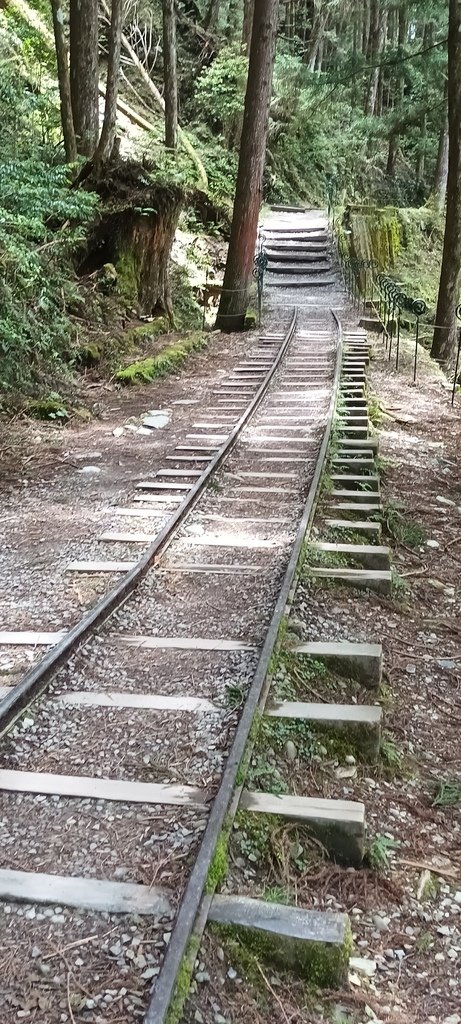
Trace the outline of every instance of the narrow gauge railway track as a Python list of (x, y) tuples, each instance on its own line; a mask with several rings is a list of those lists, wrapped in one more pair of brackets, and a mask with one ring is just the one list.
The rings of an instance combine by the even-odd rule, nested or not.
[[(7, 947), (13, 935), (24, 955), (22, 964), (36, 962), (35, 981), (47, 1011), (41, 1020), (129, 1021), (144, 1018), (148, 1024), (165, 1020), (197, 913), (206, 921), (206, 881), (261, 691), (321, 474), (331, 420), (339, 369), (337, 325), (326, 307), (320, 320), (285, 309), (277, 312), (276, 330), (261, 337), (251, 370), (220, 387), (216, 404), (197, 425), (197, 433), (171, 454), (171, 470), (141, 484), (137, 497), (140, 510), (152, 503), (176, 509), (142, 557), (126, 571), (115, 587), (0, 703), (2, 728), (9, 728), (0, 751), (3, 851), (0, 875), (0, 944)], [(4, 1024), (14, 1020), (27, 974), (17, 960)], [(56, 955), (66, 967), (47, 985), (47, 960)], [(280, 317), (290, 324), (281, 338)], [(77, 950), (70, 965), (64, 950)], [(48, 686), (41, 703), (29, 705)], [(10, 728), (25, 706), (28, 714)], [(282, 218), (280, 235), (290, 233)]]

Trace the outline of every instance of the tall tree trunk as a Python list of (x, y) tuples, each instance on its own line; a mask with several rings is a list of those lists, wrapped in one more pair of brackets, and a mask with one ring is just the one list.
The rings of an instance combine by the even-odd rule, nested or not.
[(390, 178), (395, 176), (397, 158), (399, 153), (400, 141), (398, 132), (390, 134), (389, 140), (388, 153), (386, 169), (386, 173)]
[(365, 115), (372, 116), (375, 112), (380, 74), (379, 61), (383, 51), (386, 37), (387, 21), (387, 10), (378, 9), (373, 28), (374, 29), (370, 39), (370, 63), (373, 65), (370, 71), (367, 94), (365, 105)]
[(448, 59), (448, 98), (449, 154), (447, 191), (447, 205), (444, 242), (434, 334), (431, 351), (431, 355), (441, 363), (449, 365), (453, 358), (456, 344), (456, 319), (455, 312), (458, 301), (461, 265), (461, 0), (449, 0)]
[(117, 110), (117, 104), (120, 76), (121, 39), (123, 24), (123, 17), (124, 5), (123, 0), (112, 0), (110, 26), (108, 42), (108, 62), (104, 116), (101, 134), (96, 154), (96, 159), (103, 164), (109, 160), (114, 146), (116, 132)]
[(210, 0), (207, 12), (204, 19), (204, 28), (211, 32), (215, 31), (218, 25), (221, 4), (221, 0)]
[(98, 0), (72, 0), (70, 7), (70, 82), (73, 119), (78, 152), (89, 157), (93, 156), (97, 146), (99, 134), (99, 99), (98, 95), (99, 77), (98, 33)]
[(77, 159), (77, 146), (73, 121), (67, 44), (64, 29), (64, 14), (61, 0), (51, 0), (54, 33), (57, 63), (60, 100), (61, 119), (66, 160), (71, 163)]
[(416, 180), (418, 184), (422, 183), (425, 171), (425, 161), (427, 137), (427, 115), (424, 115), (417, 150), (416, 173)]
[(370, 29), (370, 4), (369, 0), (365, 0), (364, 6), (363, 19), (362, 42), (362, 53), (365, 57), (367, 54), (369, 49)]
[(164, 75), (165, 123), (165, 143), (168, 148), (176, 151), (178, 139), (178, 95), (177, 72), (176, 27), (175, 0), (163, 0), (163, 51)]
[(259, 213), (262, 195), (262, 186), (265, 158), (278, 18), (279, 0), (255, 0), (253, 31), (251, 43), (243, 125), (233, 216), (225, 275), (216, 326), (224, 330), (230, 331), (243, 329), (252, 276)]
[(437, 211), (441, 213), (444, 210), (447, 186), (448, 166), (448, 146), (449, 142), (448, 133), (448, 110), (446, 109), (443, 123), (440, 132), (433, 187), (434, 204)]
[(244, 12), (242, 34), (242, 47), (247, 56), (249, 55), (251, 40), (253, 20), (254, 10), (254, 0), (244, 0)]

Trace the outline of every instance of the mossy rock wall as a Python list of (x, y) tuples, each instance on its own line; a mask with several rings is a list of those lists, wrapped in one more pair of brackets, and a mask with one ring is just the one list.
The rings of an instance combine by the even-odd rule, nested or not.
[[(377, 272), (388, 272), (393, 268), (400, 252), (401, 240), (401, 227), (397, 210), (392, 207), (378, 208), (371, 206), (350, 206), (345, 209), (343, 220), (343, 236), (347, 238), (350, 257), (354, 259), (375, 261)], [(361, 281), (361, 287), (365, 287), (365, 281)]]

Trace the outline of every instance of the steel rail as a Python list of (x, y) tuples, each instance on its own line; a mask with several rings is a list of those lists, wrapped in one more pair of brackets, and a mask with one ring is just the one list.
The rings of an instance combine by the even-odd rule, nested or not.
[(0, 738), (23, 711), (44, 689), (56, 672), (89, 637), (101, 625), (120, 607), (159, 559), (164, 549), (200, 497), (211, 477), (234, 448), (240, 434), (259, 406), (266, 394), (268, 387), (286, 352), (294, 333), (298, 314), (297, 307), (294, 307), (291, 321), (284, 338), (271, 366), (253, 398), (226, 439), (218, 449), (207, 466), (163, 528), (132, 569), (125, 574), (66, 634), (61, 641), (30, 670), (24, 676), (0, 702)]
[(247, 751), (255, 713), (265, 705), (270, 684), (268, 673), (270, 662), (295, 579), (298, 562), (306, 534), (312, 522), (318, 498), (320, 482), (328, 449), (337, 399), (341, 368), (342, 340), (342, 328), (336, 312), (330, 310), (337, 327), (336, 363), (332, 391), (325, 430), (314, 473), (288, 564), (242, 714), (240, 718), (218, 792), (215, 797), (195, 863), (181, 901), (165, 957), (144, 1018), (144, 1024), (166, 1024), (174, 996), (179, 975), (192, 935), (200, 941), (206, 924), (208, 908), (212, 897), (205, 889), (217, 844), (224, 827), (228, 828), (236, 812), (238, 801), (234, 799), (239, 767)]

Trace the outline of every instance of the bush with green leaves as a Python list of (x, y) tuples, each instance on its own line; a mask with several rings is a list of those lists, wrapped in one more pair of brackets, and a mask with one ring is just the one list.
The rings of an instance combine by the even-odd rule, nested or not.
[(26, 34), (23, 24), (0, 13), (0, 122), (2, 126), (2, 150), (0, 156), (0, 389), (5, 392), (20, 388), (26, 391), (61, 360), (69, 358), (74, 330), (68, 310), (80, 302), (74, 282), (72, 255), (83, 240), (86, 226), (93, 214), (98, 199), (95, 195), (71, 188), (69, 169), (59, 162), (62, 158), (59, 109), (56, 90), (47, 88), (40, 79), (41, 72), (39, 43), (31, 31)]
[(93, 194), (69, 189), (68, 168), (61, 166), (51, 167), (41, 159), (11, 160), (0, 165), (0, 384), (5, 391), (24, 386), (39, 379), (45, 367), (69, 354), (74, 329), (68, 315), (69, 307), (79, 302), (73, 279), (71, 257), (76, 247), (82, 242), (86, 225), (93, 213), (97, 199)]
[(196, 91), (197, 114), (214, 132), (222, 135), (229, 150), (237, 149), (239, 145), (242, 122), (248, 63), (247, 58), (233, 48), (224, 47), (211, 65), (203, 72), (198, 81)]

